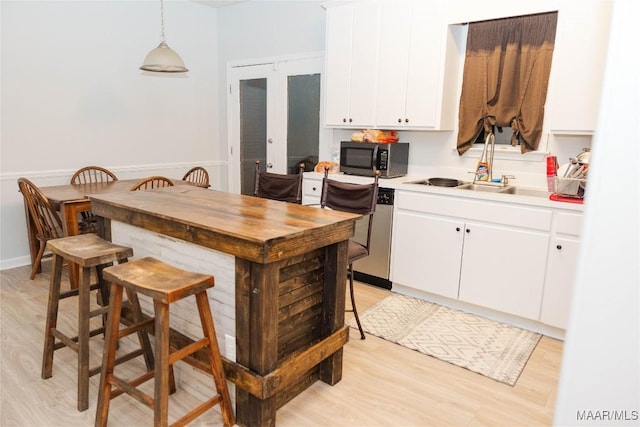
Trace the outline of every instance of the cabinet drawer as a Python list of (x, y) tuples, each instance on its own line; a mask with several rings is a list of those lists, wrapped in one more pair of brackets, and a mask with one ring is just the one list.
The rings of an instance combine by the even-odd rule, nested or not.
[(320, 197), (322, 188), (322, 181), (312, 180), (306, 180), (306, 178), (303, 182), (303, 195), (311, 197)]
[(582, 227), (582, 213), (558, 212), (556, 218), (556, 233), (578, 236), (580, 236)]
[(518, 205), (511, 205), (461, 197), (453, 197), (398, 191), (396, 199), (396, 208), (438, 215), (461, 218), (468, 220), (485, 221), (510, 226), (528, 228), (543, 231), (551, 231), (552, 211), (548, 209)]

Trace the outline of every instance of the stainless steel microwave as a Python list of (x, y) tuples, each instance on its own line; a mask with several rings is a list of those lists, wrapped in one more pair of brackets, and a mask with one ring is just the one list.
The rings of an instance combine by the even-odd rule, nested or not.
[(340, 171), (347, 174), (366, 176), (373, 176), (375, 170), (379, 170), (381, 178), (391, 178), (407, 175), (409, 147), (409, 143), (378, 143), (362, 142), (342, 141), (340, 148)]

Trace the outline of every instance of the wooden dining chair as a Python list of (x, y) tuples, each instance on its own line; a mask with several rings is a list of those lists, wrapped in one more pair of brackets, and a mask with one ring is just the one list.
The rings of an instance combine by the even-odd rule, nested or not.
[(48, 199), (34, 183), (26, 178), (19, 178), (17, 182), (26, 204), (32, 222), (36, 229), (35, 235), (39, 245), (37, 255), (33, 261), (30, 279), (33, 280), (35, 276), (41, 269), (41, 264), (48, 240), (64, 237), (62, 221), (56, 210), (52, 207)]
[(199, 166), (197, 166), (192, 168), (183, 176), (182, 180), (185, 181), (190, 182), (200, 187), (205, 188), (210, 188), (209, 177), (207, 170)]
[(135, 185), (131, 187), (130, 191), (147, 190), (157, 188), (169, 187), (174, 185), (172, 181), (168, 178), (161, 176), (152, 176), (139, 180)]
[(91, 183), (106, 182), (117, 181), (118, 179), (116, 175), (112, 172), (102, 167), (98, 166), (86, 166), (76, 171), (71, 178), (70, 183), (73, 184), (80, 184)]
[(260, 171), (260, 161), (256, 161), (254, 180), (254, 196), (264, 198), (300, 204), (302, 200), (302, 189), (304, 166), (303, 162), (299, 164), (299, 170), (297, 174), (280, 174)]
[(356, 306), (353, 282), (353, 263), (358, 260), (369, 255), (370, 251), (371, 235), (373, 219), (377, 203), (379, 171), (376, 171), (373, 182), (368, 184), (361, 184), (345, 183), (327, 178), (329, 169), (325, 168), (320, 202), (321, 207), (363, 215), (367, 223), (367, 236), (365, 242), (360, 242), (350, 239), (348, 245), (348, 272), (351, 307), (347, 312), (353, 312), (360, 333), (361, 339), (366, 339), (361, 325)]
[[(117, 176), (112, 172), (105, 168), (93, 165), (84, 167), (76, 171), (72, 176), (70, 182), (72, 184), (80, 184), (95, 183), (112, 182), (118, 180)], [(80, 212), (80, 216), (78, 226), (80, 233), (93, 233), (97, 232), (97, 219), (90, 211)]]

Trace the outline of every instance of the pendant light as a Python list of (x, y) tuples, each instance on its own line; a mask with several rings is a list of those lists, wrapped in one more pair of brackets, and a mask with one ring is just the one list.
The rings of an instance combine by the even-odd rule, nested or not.
[(143, 65), (139, 68), (146, 71), (158, 72), (181, 73), (188, 71), (183, 61), (179, 55), (167, 45), (165, 37), (164, 22), (164, 1), (160, 0), (161, 32), (161, 41), (159, 45), (148, 53), (144, 60)]

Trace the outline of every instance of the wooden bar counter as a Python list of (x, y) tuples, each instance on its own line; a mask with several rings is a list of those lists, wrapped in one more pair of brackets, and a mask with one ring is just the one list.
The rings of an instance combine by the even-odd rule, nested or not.
[[(93, 213), (103, 218), (99, 221), (100, 232), (106, 239), (111, 239), (111, 221), (118, 221), (235, 256), (235, 311), (236, 361), (224, 360), (226, 377), (236, 385), (236, 411), (238, 424), (248, 426), (273, 426), (276, 421), (276, 410), (318, 379), (334, 386), (342, 378), (342, 348), (348, 340), (348, 329), (344, 324), (347, 248), (348, 240), (353, 234), (356, 215), (217, 191), (182, 186), (156, 190), (94, 195), (90, 196)], [(174, 339), (187, 339), (177, 332)]]

